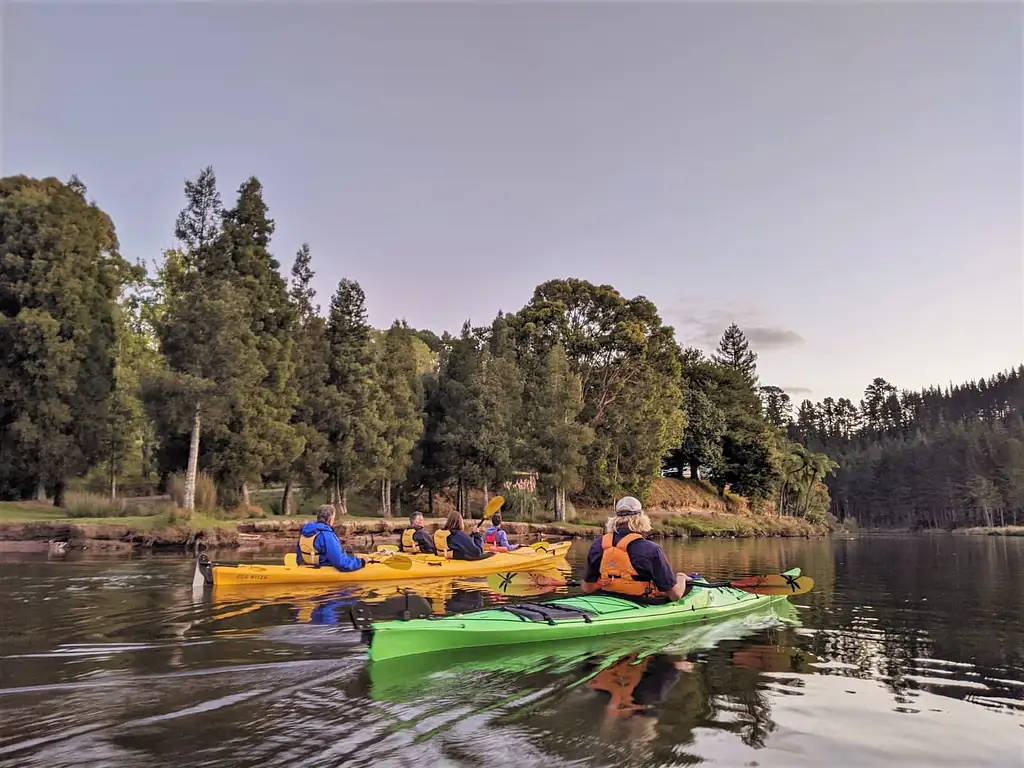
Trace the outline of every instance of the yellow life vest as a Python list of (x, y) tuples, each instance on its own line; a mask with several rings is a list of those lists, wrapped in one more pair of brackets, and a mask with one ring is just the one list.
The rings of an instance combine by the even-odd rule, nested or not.
[(433, 533), (434, 544), (437, 551), (437, 555), (445, 557), (450, 559), (452, 556), (452, 552), (448, 546), (448, 539), (451, 532), (444, 529), (439, 529)]
[(314, 543), (316, 538), (322, 531), (318, 531), (312, 536), (300, 536), (298, 547), (302, 556), (303, 564), (317, 567), (320, 563), (320, 553), (315, 550)]
[(421, 549), (418, 543), (415, 541), (414, 536), (415, 532), (420, 529), (414, 528), (408, 528), (403, 531), (401, 539), (401, 551), (412, 554), (420, 553)]

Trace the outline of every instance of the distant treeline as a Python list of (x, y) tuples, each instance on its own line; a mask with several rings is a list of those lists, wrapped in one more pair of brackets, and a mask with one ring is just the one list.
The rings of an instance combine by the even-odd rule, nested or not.
[(248, 489), (276, 483), (320, 489), (345, 511), (349, 493), (373, 490), (385, 515), (444, 490), (466, 508), (469, 487), (498, 491), (519, 472), (537, 473), (537, 499), (560, 520), (575, 501), (604, 505), (625, 492), (645, 497), (663, 467), (678, 467), (751, 500), (757, 508), (823, 520), (830, 503), (823, 480), (836, 466), (826, 455), (806, 449), (772, 422), (758, 389), (756, 358), (738, 326), (731, 326), (711, 360), (695, 349), (681, 348), (651, 301), (575, 278), (543, 282), (523, 308), (478, 327), (467, 322), (457, 336), (414, 329), (399, 319), (383, 332), (369, 327), (362, 288), (354, 280), (342, 279), (323, 313), (315, 300), (311, 249), (301, 245), (286, 280), (270, 247), (275, 228), (256, 177), (241, 183), (232, 207), (223, 207), (213, 171), (209, 167), (185, 184), (185, 205), (173, 226), (178, 245), (148, 265), (131, 265), (121, 257), (113, 222), (87, 195), (81, 181), (11, 177), (0, 180), (0, 467), (0, 498), (52, 497), (60, 505), (70, 478), (103, 472), (114, 494), (121, 478), (185, 476), (184, 505), (191, 506), (198, 471), (214, 477), (223, 503), (248, 505)]
[(777, 423), (787, 423), (791, 438), (832, 456), (840, 466), (828, 483), (837, 517), (854, 517), (862, 526), (941, 527), (1016, 525), (1024, 516), (1024, 365), (993, 376), (944, 389), (934, 387), (917, 392), (900, 390), (880, 377), (872, 381), (858, 406), (847, 399), (802, 402), (793, 421), (786, 408)]

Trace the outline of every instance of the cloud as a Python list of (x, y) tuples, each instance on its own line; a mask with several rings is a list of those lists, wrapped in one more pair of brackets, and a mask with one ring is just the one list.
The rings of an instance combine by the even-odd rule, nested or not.
[(754, 348), (783, 348), (803, 343), (804, 339), (798, 332), (780, 327), (767, 327), (755, 326), (742, 329), (747, 339)]
[(702, 299), (690, 299), (685, 301), (685, 309), (666, 311), (666, 318), (675, 325), (679, 342), (710, 350), (716, 348), (723, 333), (731, 323), (736, 322), (744, 333), (754, 351), (788, 348), (804, 343), (804, 338), (798, 331), (764, 323), (768, 313), (757, 307), (708, 306)]
[(806, 387), (796, 386), (782, 386), (781, 389), (791, 395), (808, 395), (813, 394), (814, 390)]

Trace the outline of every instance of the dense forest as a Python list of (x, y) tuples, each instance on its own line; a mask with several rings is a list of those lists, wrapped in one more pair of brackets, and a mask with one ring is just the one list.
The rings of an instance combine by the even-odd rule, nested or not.
[(915, 391), (900, 390), (882, 378), (873, 379), (857, 406), (847, 399), (802, 402), (793, 418), (786, 393), (770, 392), (769, 416), (775, 424), (787, 427), (792, 438), (834, 458), (840, 466), (828, 479), (834, 514), (841, 519), (854, 518), (863, 526), (920, 528), (1016, 525), (1024, 521), (1024, 365), (1015, 369), (959, 385)]
[(467, 322), (458, 335), (411, 328), (401, 319), (382, 330), (370, 327), (360, 284), (344, 278), (323, 310), (313, 290), (313, 256), (307, 244), (299, 247), (287, 278), (270, 248), (275, 227), (256, 177), (242, 182), (230, 207), (225, 208), (211, 167), (185, 184), (184, 207), (173, 223), (177, 247), (133, 266), (120, 255), (113, 220), (88, 197), (82, 181), (10, 177), (0, 180), (0, 465), (0, 499), (50, 498), (62, 507), (71, 478), (103, 476), (110, 496), (131, 480), (184, 478), (181, 506), (195, 508), (197, 479), (215, 480), (220, 505), (248, 506), (251, 488), (283, 487), (282, 510), (288, 512), (297, 486), (321, 492), (345, 513), (351, 493), (373, 491), (384, 515), (398, 514), (406, 503), (428, 508), (437, 493), (447, 493), (465, 511), (469, 489), (503, 490), (525, 473), (536, 480), (536, 491), (504, 490), (565, 520), (575, 504), (605, 505), (627, 491), (644, 498), (660, 472), (687, 474), (746, 497), (760, 511), (824, 521), (830, 502), (824, 481), (837, 466), (823, 451), (803, 446), (778, 418), (778, 388), (759, 386), (754, 353), (736, 325), (726, 330), (714, 356), (679, 346), (651, 301), (578, 279), (555, 279), (538, 286), (524, 307), (479, 326)]

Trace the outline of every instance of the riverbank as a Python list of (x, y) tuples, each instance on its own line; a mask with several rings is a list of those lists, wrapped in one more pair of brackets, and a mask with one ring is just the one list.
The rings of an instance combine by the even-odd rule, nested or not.
[[(171, 549), (191, 551), (226, 548), (254, 551), (291, 549), (299, 531), (306, 520), (299, 517), (230, 521), (205, 518), (191, 521), (188, 525), (167, 523), (163, 517), (111, 519), (37, 519), (15, 521), (9, 511), (0, 525), (0, 551), (62, 551), (68, 549), (100, 551), (127, 551), (135, 549)], [(659, 509), (652, 513), (653, 538), (695, 538), (812, 537), (826, 535), (826, 530), (795, 519), (717, 513), (677, 515)], [(407, 519), (349, 518), (340, 520), (335, 527), (345, 544), (357, 550), (370, 550), (379, 544), (398, 542), (401, 532), (407, 525)], [(515, 541), (527, 542), (544, 538), (559, 540), (575, 538), (595, 538), (605, 529), (593, 519), (579, 523), (532, 523), (508, 522), (503, 525)], [(425, 520), (427, 529), (433, 531), (445, 522), (441, 519)]]
[[(196, 514), (187, 517), (181, 510), (136, 515), (104, 517), (69, 517), (66, 511), (36, 502), (0, 503), (0, 551), (35, 551), (77, 549), (108, 551), (143, 549), (172, 549), (193, 551), (231, 547), (239, 550), (287, 549), (293, 547), (298, 531), (312, 515), (280, 516), (256, 509), (263, 516), (252, 519), (224, 519)], [(744, 498), (730, 494), (720, 497), (709, 484), (689, 481), (659, 478), (654, 482), (646, 508), (654, 527), (652, 538), (704, 538), (816, 537), (828, 535), (828, 528), (801, 519), (752, 512)], [(506, 521), (503, 525), (514, 540), (526, 543), (543, 538), (558, 540), (573, 538), (593, 538), (603, 533), (609, 510), (577, 506), (572, 523)], [(397, 543), (407, 521), (407, 517), (354, 516), (339, 517), (335, 528), (347, 546), (361, 552), (383, 543)], [(443, 525), (449, 501), (439, 495), (435, 509), (441, 515), (425, 522), (430, 532)], [(482, 509), (487, 502), (480, 491), (479, 498), (470, 493), (471, 507)], [(167, 497), (153, 497), (151, 503), (168, 505)], [(145, 510), (145, 504), (132, 508), (133, 512)]]
[(958, 535), (978, 535), (1001, 536), (1024, 536), (1024, 526), (1005, 526), (1003, 527), (977, 527), (954, 529), (952, 533)]

